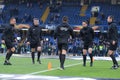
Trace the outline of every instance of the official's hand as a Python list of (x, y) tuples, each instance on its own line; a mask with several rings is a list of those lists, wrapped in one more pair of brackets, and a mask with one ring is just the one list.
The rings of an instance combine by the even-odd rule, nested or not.
[(56, 42), (56, 39), (54, 39), (54, 42)]
[(0, 42), (5, 43), (5, 41), (3, 40)]
[(27, 42), (27, 45), (31, 44), (29, 43), (31, 42)]
[(43, 44), (43, 40), (41, 40), (40, 43)]
[(112, 43), (114, 46), (116, 42), (114, 41), (112, 41)]
[(16, 42), (18, 42), (16, 38), (15, 41)]

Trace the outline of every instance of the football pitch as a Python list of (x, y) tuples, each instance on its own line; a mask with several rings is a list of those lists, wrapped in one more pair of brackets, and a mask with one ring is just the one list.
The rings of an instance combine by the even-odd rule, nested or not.
[[(0, 74), (13, 74), (20, 75), (18, 74), (24, 75), (28, 75), (45, 76), (52, 76), (69, 77), (79, 77), (92, 78), (96, 78), (113, 79), (120, 79), (120, 68), (119, 68), (115, 70), (110, 69), (111, 65), (112, 65), (112, 61), (108, 60), (94, 60), (94, 66), (92, 67), (90, 67), (89, 60), (88, 58), (87, 62), (87, 66), (85, 67), (82, 66), (82, 58), (79, 60), (75, 59), (67, 58), (65, 62), (65, 70), (61, 71), (60, 69), (59, 71), (59, 61), (58, 57), (54, 58), (52, 58), (52, 55), (50, 58), (46, 57), (45, 59), (45, 57), (41, 59), (42, 64), (38, 64), (36, 60), (35, 64), (32, 64), (31, 59), (30, 57), (19, 57), (13, 56), (11, 59), (11, 61), (12, 65), (3, 65), (4, 60), (4, 56), (2, 56), (4, 55), (0, 56)], [(48, 64), (51, 64), (51, 68), (49, 71), (48, 68)], [(120, 65), (120, 60), (119, 63)]]

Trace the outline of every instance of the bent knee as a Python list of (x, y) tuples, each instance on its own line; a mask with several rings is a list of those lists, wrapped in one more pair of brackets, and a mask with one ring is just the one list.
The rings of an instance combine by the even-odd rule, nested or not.
[(66, 54), (67, 52), (64, 48), (62, 51), (62, 54)]
[(15, 47), (12, 47), (11, 50), (13, 52), (15, 52)]
[(40, 51), (42, 50), (40, 46), (38, 48), (37, 46), (37, 51), (41, 52)]

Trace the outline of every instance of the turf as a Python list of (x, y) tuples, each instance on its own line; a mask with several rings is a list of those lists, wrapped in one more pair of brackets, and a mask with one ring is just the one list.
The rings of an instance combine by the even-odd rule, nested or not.
[(119, 76), (120, 70), (120, 68), (116, 70), (111, 70), (110, 68), (112, 64), (112, 62), (110, 61), (94, 61), (94, 66), (92, 67), (89, 66), (89, 61), (86, 62), (88, 62), (86, 67), (83, 67), (82, 65), (82, 61), (80, 60), (75, 60), (67, 59), (64, 66), (69, 65), (80, 63), (81, 64), (69, 67), (65, 67), (65, 71), (59, 71), (61, 70), (55, 68), (59, 67), (59, 60), (57, 59), (42, 59), (42, 64), (38, 64), (37, 62), (34, 64), (31, 63), (31, 58), (27, 58), (13, 57), (12, 56), (11, 61), (13, 65), (11, 66), (7, 66), (3, 65), (4, 59), (4, 57), (2, 56), (0, 56), (0, 74), (27, 74), (39, 71), (47, 70), (48, 66), (48, 63), (51, 62), (52, 64), (52, 69), (54, 69), (54, 68), (57, 70), (48, 71), (43, 73), (39, 73), (35, 75), (42, 75), (57, 76), (66, 76), (77, 77), (75, 76), (79, 77), (83, 77), (98, 78), (119, 78), (120, 80), (120, 74)]
[(64, 71), (57, 70), (46, 72), (39, 75), (43, 75), (58, 76), (78, 76), (82, 77), (97, 78), (120, 78), (119, 72), (120, 74), (120, 69), (115, 70), (111, 70), (110, 67), (112, 63), (110, 62), (112, 61), (95, 61), (94, 63), (94, 67), (90, 67), (89, 64), (89, 62), (86, 67), (81, 66), (83, 65), (78, 65), (71, 67), (66, 68)]

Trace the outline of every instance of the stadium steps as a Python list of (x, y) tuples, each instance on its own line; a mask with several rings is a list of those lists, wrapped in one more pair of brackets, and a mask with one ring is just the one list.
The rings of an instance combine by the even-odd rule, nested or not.
[(90, 25), (94, 25), (96, 20), (96, 17), (91, 17), (90, 20)]
[(87, 16), (85, 14), (88, 7), (88, 5), (83, 5), (80, 12), (80, 16)]
[(50, 12), (50, 11), (49, 7), (47, 7), (41, 18), (41, 22), (42, 20), (44, 24), (46, 20)]

